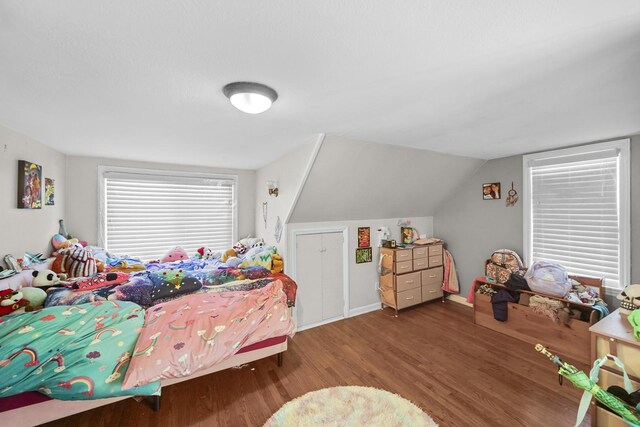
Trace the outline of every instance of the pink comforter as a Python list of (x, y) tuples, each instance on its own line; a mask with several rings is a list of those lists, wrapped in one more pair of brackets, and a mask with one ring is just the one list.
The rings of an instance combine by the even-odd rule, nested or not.
[(144, 326), (138, 339), (123, 385), (126, 388), (168, 378), (183, 377), (212, 366), (223, 361), (234, 354), (241, 348), (271, 337), (287, 335), (293, 336), (295, 327), (290, 315), (281, 280), (276, 280), (263, 288), (249, 291), (226, 292), (207, 294), (194, 294), (147, 309)]

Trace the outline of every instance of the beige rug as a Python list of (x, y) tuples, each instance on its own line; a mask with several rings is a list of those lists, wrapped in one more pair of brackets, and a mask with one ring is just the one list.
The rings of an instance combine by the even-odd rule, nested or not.
[(370, 427), (379, 426), (391, 427), (395, 426), (420, 427), (435, 427), (439, 426), (426, 413), (409, 401), (395, 394), (377, 388), (354, 386), (327, 388), (308, 393), (287, 403), (266, 422), (264, 427), (323, 426), (366, 426)]

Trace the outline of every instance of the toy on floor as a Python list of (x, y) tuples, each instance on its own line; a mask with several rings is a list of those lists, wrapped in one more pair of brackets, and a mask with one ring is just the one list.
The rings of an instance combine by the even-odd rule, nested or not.
[(20, 309), (29, 305), (29, 301), (25, 299), (20, 291), (14, 291), (10, 289), (0, 291), (0, 316), (8, 315)]
[(173, 262), (183, 260), (189, 260), (189, 255), (181, 246), (177, 246), (170, 250), (161, 258), (161, 262), (164, 263)]

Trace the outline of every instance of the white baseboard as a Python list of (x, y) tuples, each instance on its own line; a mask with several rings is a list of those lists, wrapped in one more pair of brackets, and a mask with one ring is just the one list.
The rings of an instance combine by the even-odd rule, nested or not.
[(448, 297), (448, 299), (452, 301), (469, 307), (473, 307), (473, 304), (468, 303), (465, 297), (459, 295), (451, 294)]
[(380, 302), (352, 309), (349, 310), (349, 317), (352, 317), (360, 315), (377, 310), (381, 308)]

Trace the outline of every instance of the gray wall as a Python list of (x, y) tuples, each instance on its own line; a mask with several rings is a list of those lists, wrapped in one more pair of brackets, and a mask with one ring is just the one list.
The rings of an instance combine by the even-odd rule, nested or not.
[(448, 155), (429, 151), (351, 140), (327, 134), (291, 218), (291, 223), (356, 220), (364, 219), (431, 216), (438, 208), (467, 177), (482, 164), (484, 160)]
[(255, 214), (255, 171), (249, 170), (226, 169), (207, 167), (178, 165), (120, 160), (94, 157), (75, 157), (69, 156), (67, 160), (67, 203), (66, 218), (67, 230), (75, 236), (92, 244), (97, 244), (99, 233), (98, 173), (98, 165), (104, 165), (139, 168), (226, 174), (238, 175), (238, 238), (254, 234)]
[[(58, 220), (64, 217), (65, 195), (66, 190), (65, 179), (65, 158), (63, 154), (44, 145), (24, 135), (1, 126), (0, 128), (0, 255), (13, 254), (17, 259), (24, 256), (25, 251), (40, 252), (48, 256), (51, 249), (50, 242), (51, 237), (58, 232)], [(43, 205), (41, 209), (17, 209), (17, 202), (18, 160), (26, 160), (42, 166), (42, 185)], [(55, 206), (44, 206), (44, 177), (55, 179)]]
[[(256, 186), (255, 225), (256, 237), (262, 237), (267, 245), (276, 245), (279, 252), (287, 261), (287, 235), (285, 222), (294, 203), (296, 196), (302, 185), (302, 181), (310, 159), (313, 153), (315, 144), (310, 142), (256, 171)], [(271, 180), (278, 180), (279, 192), (277, 197), (268, 195), (266, 182)], [(279, 216), (283, 226), (283, 230), (280, 242), (276, 242), (274, 234), (276, 222)], [(267, 202), (267, 222), (265, 227), (263, 213), (263, 202)], [(289, 264), (285, 262), (285, 269)]]
[[(522, 201), (517, 202), (516, 207), (506, 207), (504, 198), (512, 180), (517, 190), (522, 197), (522, 155), (488, 161), (472, 177), (468, 178), (460, 189), (444, 203), (434, 216), (434, 230), (436, 235), (445, 240), (454, 257), (460, 281), (461, 295), (466, 295), (475, 277), (483, 275), (484, 262), (495, 249), (504, 248), (513, 249), (522, 255), (523, 245), (523, 228)], [(632, 283), (640, 282), (640, 196), (640, 135), (631, 136), (631, 277)], [(485, 201), (480, 198), (481, 184), (500, 181), (502, 186), (502, 199), (495, 201)]]

